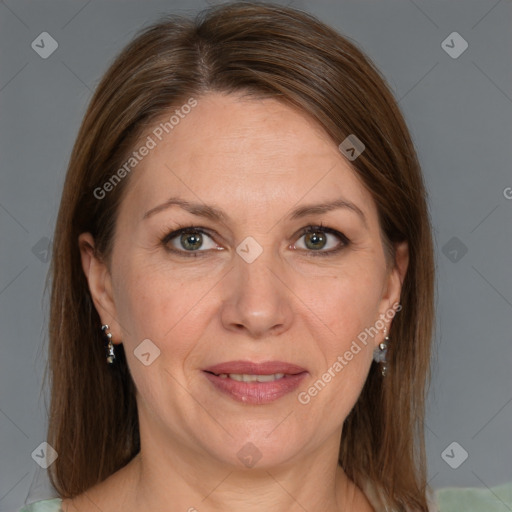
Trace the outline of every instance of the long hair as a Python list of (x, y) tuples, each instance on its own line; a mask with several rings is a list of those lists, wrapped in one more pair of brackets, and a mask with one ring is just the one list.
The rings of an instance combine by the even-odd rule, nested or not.
[(62, 497), (75, 497), (127, 464), (140, 449), (135, 389), (121, 345), (117, 345), (117, 360), (114, 369), (106, 364), (99, 316), (94, 307), (82, 268), (78, 242), (79, 233), (90, 232), (95, 238), (97, 255), (109, 262), (118, 209), (131, 176), (125, 178), (101, 199), (95, 192), (123, 165), (138, 139), (164, 113), (210, 92), (241, 93), (263, 98), (274, 98), (312, 116), (337, 146), (352, 133), (367, 147), (351, 165), (376, 202), (383, 239), (387, 246), (406, 240), (409, 247), (409, 266), (402, 285), (401, 310), (392, 323), (387, 376), (383, 379), (373, 364), (358, 401), (345, 421), (338, 460), (348, 476), (361, 487), (368, 480), (380, 488), (389, 507), (426, 511), (426, 464), (423, 432), (424, 402), (428, 377), (433, 319), (434, 271), (432, 239), (426, 193), (419, 163), (408, 129), (387, 84), (370, 60), (351, 42), (309, 14), (269, 3), (228, 3), (202, 11), (195, 19), (168, 16), (141, 32), (116, 58), (97, 87), (82, 123), (70, 160), (56, 225), (50, 271), (51, 289), (49, 336), (49, 367), (51, 390), (48, 441), (60, 455), (49, 469), (51, 482)]

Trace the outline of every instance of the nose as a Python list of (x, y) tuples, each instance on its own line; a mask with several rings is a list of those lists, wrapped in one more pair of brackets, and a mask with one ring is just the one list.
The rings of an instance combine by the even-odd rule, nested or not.
[(291, 305), (293, 294), (285, 283), (283, 268), (279, 260), (272, 261), (271, 251), (267, 249), (253, 263), (248, 263), (239, 256), (235, 256), (234, 269), (226, 276), (224, 300), (220, 311), (222, 324), (227, 330), (248, 335), (255, 339), (259, 339), (280, 334), (288, 330), (292, 322), (293, 312)]

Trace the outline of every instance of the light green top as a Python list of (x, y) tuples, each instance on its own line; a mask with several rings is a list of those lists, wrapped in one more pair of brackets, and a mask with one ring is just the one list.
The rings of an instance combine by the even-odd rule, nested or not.
[[(506, 512), (512, 510), (512, 483), (508, 483), (488, 489), (472, 488), (447, 488), (436, 491), (437, 505), (440, 512)], [(22, 508), (19, 512), (60, 512), (61, 499), (57, 498), (48, 500), (37, 501)]]
[(508, 483), (490, 488), (451, 488), (441, 489), (436, 492), (437, 501), (440, 512), (454, 512), (458, 511), (477, 512), (506, 512), (512, 510), (512, 483)]
[(61, 511), (60, 505), (62, 500), (60, 498), (52, 499), (34, 502), (21, 508), (19, 512), (57, 512)]

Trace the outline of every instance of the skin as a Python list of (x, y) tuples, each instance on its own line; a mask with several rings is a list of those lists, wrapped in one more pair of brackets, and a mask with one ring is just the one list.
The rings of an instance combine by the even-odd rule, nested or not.
[[(110, 263), (93, 256), (94, 239), (86, 232), (79, 237), (83, 268), (102, 323), (108, 323), (115, 343), (123, 343), (137, 391), (142, 452), (114, 475), (73, 500), (64, 500), (63, 510), (159, 510), (208, 511), (369, 511), (373, 510), (362, 491), (351, 482), (336, 462), (344, 420), (356, 402), (369, 371), (373, 350), (385, 337), (382, 331), (367, 343), (332, 381), (305, 405), (297, 401), (298, 392), (307, 390), (347, 351), (360, 332), (374, 323), (398, 301), (408, 262), (407, 244), (397, 245), (394, 265), (386, 261), (375, 203), (337, 147), (311, 118), (275, 100), (245, 99), (238, 96), (214, 93), (198, 98), (198, 105), (133, 170), (119, 214)], [(243, 404), (217, 391), (205, 377), (202, 369), (217, 363), (239, 359), (255, 361), (281, 360), (302, 366), (309, 372), (299, 389), (266, 405)], [(171, 253), (161, 241), (167, 233), (188, 225), (206, 228), (199, 257), (189, 257), (178, 237), (166, 244), (186, 255)], [(221, 222), (197, 216), (175, 205), (143, 219), (144, 214), (172, 197), (217, 206), (228, 218)], [(298, 207), (342, 198), (360, 208), (365, 219), (347, 207), (292, 220), (289, 213)], [(327, 232), (326, 246), (308, 244), (300, 229), (321, 224), (343, 233), (350, 241), (347, 245)], [(136, 358), (133, 352), (143, 339), (151, 339), (161, 354), (147, 367)], [(250, 235), (264, 250), (256, 260), (249, 264), (235, 252), (238, 245)], [(236, 455), (250, 441), (262, 456), (253, 468), (246, 467)], [(340, 252), (317, 256), (339, 246)]]

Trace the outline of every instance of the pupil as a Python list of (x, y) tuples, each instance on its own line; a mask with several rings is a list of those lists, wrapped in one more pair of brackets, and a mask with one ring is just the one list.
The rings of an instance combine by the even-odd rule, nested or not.
[(194, 233), (190, 234), (181, 234), (181, 242), (183, 247), (188, 250), (193, 250), (199, 248), (202, 244), (202, 237), (200, 233)]
[(313, 246), (309, 248), (317, 249), (325, 247), (326, 239), (325, 235), (319, 234), (315, 232), (313, 233), (308, 233), (306, 236), (306, 244), (308, 247), (308, 242), (312, 242)]

